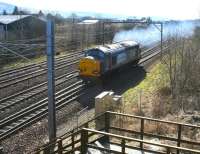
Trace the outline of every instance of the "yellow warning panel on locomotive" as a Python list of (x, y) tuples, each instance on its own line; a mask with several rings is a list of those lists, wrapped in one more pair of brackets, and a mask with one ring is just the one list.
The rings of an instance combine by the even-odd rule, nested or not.
[(86, 57), (81, 59), (79, 64), (80, 76), (83, 76), (88, 77), (86, 76), (96, 77), (100, 76), (100, 63), (99, 61), (89, 57)]

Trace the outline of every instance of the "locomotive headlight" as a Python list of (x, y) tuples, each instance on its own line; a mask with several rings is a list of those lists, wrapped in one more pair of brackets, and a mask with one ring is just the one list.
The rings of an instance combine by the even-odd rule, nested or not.
[(91, 73), (98, 74), (98, 72), (99, 71), (95, 70)]

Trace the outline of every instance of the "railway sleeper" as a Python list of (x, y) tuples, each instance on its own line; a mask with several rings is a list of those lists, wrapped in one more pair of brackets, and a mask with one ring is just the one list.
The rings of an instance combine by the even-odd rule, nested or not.
[[(3, 123), (8, 123), (8, 124), (15, 120), (18, 120), (16, 119), (13, 117), (13, 120), (11, 120), (11, 117), (9, 117), (10, 120), (6, 122), (5, 120), (7, 119), (4, 119), (5, 122)], [(26, 119), (30, 119), (32, 117), (27, 116), (27, 117), (22, 118), (24, 119), (20, 119), (17, 121), (21, 121), (22, 122), (26, 120)], [(40, 110), (41, 110), (41, 113), (42, 112), (47, 110), (47, 106), (42, 106), (44, 105), (40, 106), (44, 108), (38, 110)], [(30, 114), (30, 111), (29, 111), (25, 114)], [(45, 99), (44, 103), (47, 102), (47, 99)], [(74, 89), (72, 89), (69, 91), (74, 91)], [(34, 110), (31, 112), (36, 112)], [(39, 109), (37, 107), (36, 110), (37, 110)], [(4, 126), (3, 125), (5, 124), (2, 124), (3, 128)], [(69, 96), (66, 97), (69, 98)], [(39, 115), (40, 113), (40, 112), (38, 113)], [(59, 98), (58, 96), (57, 98)], [(76, 89), (76, 88), (75, 87), (75, 89)], [(69, 93), (69, 92), (68, 91), (68, 93)], [(66, 98), (65, 97), (65, 99), (66, 99)], [(24, 116), (25, 116), (25, 115), (24, 114)], [(21, 117), (21, 116), (20, 115), (20, 117)]]
[(5, 130), (9, 130), (15, 128), (13, 126), (7, 125), (8, 126), (4, 127)]
[(20, 122), (15, 125), (17, 126), (18, 124), (19, 126), (19, 123), (23, 123), (23, 122), (27, 121), (25, 119), (21, 119), (17, 121)]
[[(6, 105), (2, 103), (1, 105), (0, 103), (0, 108), (4, 108), (5, 106)], [(1, 110), (0, 109), (0, 111), (1, 111)]]
[(0, 129), (0, 134), (5, 133), (7, 131), (4, 129)]
[(33, 117), (37, 115), (36, 113), (32, 113), (31, 112), (30, 117)]
[[(17, 124), (13, 127), (9, 127), (11, 128), (7, 130), (4, 130), (4, 132), (0, 134), (0, 138), (4, 138), (18, 130), (30, 124), (35, 121), (40, 119), (46, 115), (47, 115), (47, 112), (45, 112), (47, 109), (47, 107), (46, 107), (41, 110), (44, 110), (40, 112), (37, 116), (38, 117), (27, 117), (23, 119), (18, 120), (19, 123), (15, 123)], [(74, 94), (71, 95), (72, 97), (73, 98), (67, 97), (68, 99), (67, 101), (63, 103), (63, 101), (62, 101), (58, 103), (57, 104), (56, 109), (60, 109), (62, 107), (66, 105), (70, 102), (76, 99), (79, 96), (74, 96)]]

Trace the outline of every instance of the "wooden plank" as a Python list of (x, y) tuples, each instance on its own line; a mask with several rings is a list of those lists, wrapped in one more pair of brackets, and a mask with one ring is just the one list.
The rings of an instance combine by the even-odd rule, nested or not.
[[(145, 136), (158, 138), (167, 140), (171, 141), (175, 141), (178, 142), (178, 139), (176, 138), (165, 136), (156, 134), (148, 133), (144, 132), (143, 135)], [(123, 129), (118, 127), (110, 127), (110, 130), (113, 130), (111, 129), (115, 130), (122, 131), (134, 134), (140, 135), (140, 132), (127, 129)], [(200, 142), (191, 141), (182, 139), (180, 141), (181, 143), (185, 143), (193, 145), (200, 145)]]
[(143, 142), (145, 144), (147, 144), (161, 147), (173, 149), (183, 151), (196, 153), (200, 154), (200, 150), (189, 149), (187, 148), (173, 146), (159, 143), (155, 143), (144, 140), (137, 139), (129, 137), (118, 135), (104, 132), (98, 131), (96, 130), (83, 128), (82, 130), (84, 130), (90, 132), (97, 133), (95, 134), (108, 135), (106, 136), (122, 139), (124, 139), (128, 141), (140, 142), (138, 143)]
[(170, 124), (179, 125), (179, 124), (183, 126), (196, 128), (200, 129), (200, 126), (195, 125), (187, 124), (176, 122), (163, 120), (150, 118), (146, 117), (138, 116), (127, 114), (119, 113), (110, 111), (106, 111), (111, 114), (124, 116), (129, 117), (140, 119), (145, 119), (146, 120), (153, 121), (157, 122)]

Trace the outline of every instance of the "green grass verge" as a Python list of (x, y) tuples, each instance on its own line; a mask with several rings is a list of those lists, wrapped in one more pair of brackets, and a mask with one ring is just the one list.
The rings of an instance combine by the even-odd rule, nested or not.
[(142, 92), (142, 95), (151, 95), (153, 94), (164, 87), (169, 87), (169, 77), (165, 65), (160, 62), (159, 62), (151, 69), (149, 73), (147, 73), (145, 79), (141, 82), (135, 87), (129, 89), (122, 95), (124, 104), (125, 106), (129, 105), (131, 106), (137, 103), (139, 98), (139, 93)]

